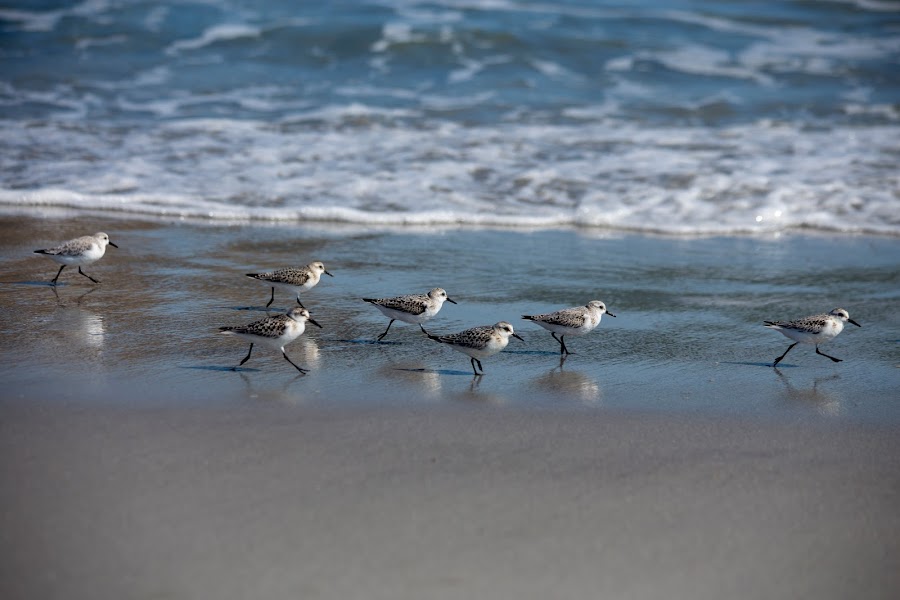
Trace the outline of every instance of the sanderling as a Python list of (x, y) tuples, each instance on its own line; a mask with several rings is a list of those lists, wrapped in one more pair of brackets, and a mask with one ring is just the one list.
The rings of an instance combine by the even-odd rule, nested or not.
[(376, 339), (380, 341), (385, 337), (394, 321), (398, 319), (407, 323), (420, 325), (437, 314), (445, 301), (456, 304), (454, 300), (450, 299), (443, 288), (434, 288), (426, 294), (410, 295), (388, 298), (363, 298), (364, 301), (372, 304), (386, 316), (391, 319), (385, 332), (379, 335)]
[(295, 295), (299, 306), (304, 307), (299, 297), (300, 292), (314, 287), (319, 281), (322, 273), (334, 277), (331, 273), (326, 270), (322, 262), (317, 261), (303, 267), (290, 267), (264, 273), (249, 273), (245, 275), (272, 288), (270, 301), (265, 305), (267, 309), (273, 302), (276, 287), (286, 290)]
[[(603, 314), (613, 317), (617, 316), (607, 310), (606, 306), (602, 301), (594, 300), (584, 306), (571, 308), (551, 313), (535, 315), (522, 315), (523, 319), (532, 321), (549, 331), (553, 337), (560, 345), (560, 354), (566, 355), (570, 354), (564, 342), (565, 335), (581, 336), (587, 334), (599, 325)], [(557, 334), (561, 335), (557, 339)]]
[(491, 356), (503, 350), (508, 345), (510, 335), (524, 341), (521, 337), (514, 333), (513, 327), (509, 322), (501, 321), (491, 326), (483, 326), (471, 328), (458, 333), (440, 336), (429, 334), (420, 323), (420, 328), (431, 339), (447, 345), (456, 350), (470, 356), (470, 360), (475, 376), (483, 375), (484, 371), (479, 359)]
[(841, 362), (842, 360), (820, 352), (817, 346), (831, 340), (841, 333), (844, 327), (844, 323), (848, 322), (860, 327), (862, 326), (850, 318), (848, 312), (842, 308), (836, 308), (827, 314), (816, 315), (790, 321), (763, 321), (766, 327), (776, 330), (794, 341), (783, 354), (774, 361), (773, 368), (777, 365), (797, 343), (815, 344), (816, 348), (816, 353), (830, 359), (835, 362)]
[(62, 265), (50, 284), (55, 286), (62, 271), (67, 266), (78, 265), (78, 272), (98, 285), (100, 282), (82, 271), (81, 266), (91, 264), (104, 256), (107, 244), (117, 248), (119, 247), (111, 241), (106, 233), (99, 232), (90, 236), (84, 236), (70, 240), (52, 248), (36, 250), (34, 252), (45, 256)]
[(251, 342), (248, 353), (244, 359), (236, 366), (231, 369), (236, 370), (250, 358), (254, 343), (260, 343), (281, 351), (285, 359), (304, 375), (307, 371), (294, 363), (285, 352), (284, 346), (288, 344), (304, 333), (306, 321), (321, 328), (321, 325), (311, 318), (308, 310), (301, 307), (295, 307), (284, 314), (268, 317), (251, 323), (245, 326), (231, 327), (219, 327), (222, 334), (239, 336)]

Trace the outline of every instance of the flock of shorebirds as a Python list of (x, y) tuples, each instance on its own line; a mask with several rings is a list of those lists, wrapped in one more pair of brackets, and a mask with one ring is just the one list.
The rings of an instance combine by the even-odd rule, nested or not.
[[(482, 359), (500, 352), (508, 345), (510, 336), (522, 340), (509, 322), (501, 321), (493, 325), (474, 327), (454, 334), (432, 335), (422, 325), (437, 314), (445, 302), (456, 304), (442, 288), (435, 288), (427, 293), (384, 298), (363, 298), (390, 319), (387, 329), (375, 339), (380, 342), (386, 336), (395, 320), (418, 325), (427, 337), (469, 356), (475, 376), (483, 375)], [(320, 327), (300, 301), (299, 294), (317, 285), (322, 274), (332, 276), (322, 262), (316, 261), (305, 266), (280, 269), (269, 272), (246, 274), (251, 278), (271, 288), (271, 296), (265, 308), (273, 304), (276, 287), (294, 295), (299, 306), (279, 315), (266, 317), (243, 326), (220, 327), (221, 334), (238, 336), (250, 342), (248, 353), (233, 370), (241, 366), (249, 360), (255, 344), (262, 344), (280, 351), (285, 359), (303, 375), (309, 371), (297, 365), (288, 356), (284, 347), (304, 333), (307, 322)], [(835, 308), (831, 312), (790, 321), (763, 321), (766, 327), (779, 331), (794, 342), (774, 361), (773, 368), (799, 343), (816, 345), (816, 353), (838, 363), (842, 360), (821, 352), (818, 346), (835, 338), (848, 322), (860, 327), (843, 308)], [(544, 314), (526, 315), (521, 317), (548, 330), (559, 345), (561, 357), (569, 354), (564, 337), (586, 335), (598, 326), (603, 315), (615, 317), (600, 300), (592, 300), (585, 305)], [(70, 240), (55, 247), (33, 251), (47, 257), (61, 265), (51, 284), (55, 286), (65, 266), (78, 266), (78, 272), (95, 283), (101, 282), (82, 271), (81, 267), (95, 262), (104, 256), (107, 245), (118, 248), (105, 232)]]

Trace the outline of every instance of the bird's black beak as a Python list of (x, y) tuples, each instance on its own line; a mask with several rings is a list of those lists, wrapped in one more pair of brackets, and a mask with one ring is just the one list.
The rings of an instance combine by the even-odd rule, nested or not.
[(457, 302), (453, 300), (448, 297), (447, 296), (446, 300), (451, 303), (456, 304), (457, 304)]
[(119, 248), (116, 244), (109, 240), (108, 245), (112, 246), (116, 248)]
[(324, 270), (324, 274), (328, 275), (332, 277), (334, 277), (333, 274), (332, 274), (326, 270)]
[(312, 324), (318, 326), (316, 327), (322, 328), (322, 327), (318, 322), (311, 318), (308, 318), (307, 321)]
[(616, 315), (612, 313), (607, 310), (605, 313), (606, 314), (612, 317), (616, 317)]
[(857, 327), (861, 327), (861, 325), (852, 319), (848, 318), (848, 322), (849, 322), (857, 326)]
[(517, 334), (513, 333), (512, 336), (524, 342), (524, 339), (522, 338)]

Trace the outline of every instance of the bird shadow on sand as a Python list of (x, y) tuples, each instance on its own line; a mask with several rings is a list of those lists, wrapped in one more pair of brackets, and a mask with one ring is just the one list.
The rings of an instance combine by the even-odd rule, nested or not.
[(447, 375), (450, 376), (468, 376), (473, 377), (475, 376), (472, 371), (467, 371), (443, 369), (413, 368), (398, 368), (395, 370), (400, 371), (414, 373)]
[(557, 351), (531, 350), (514, 350), (506, 349), (502, 351), (507, 354), (528, 355), (551, 356), (558, 356), (561, 354)]
[(390, 341), (381, 341), (373, 339), (340, 339), (336, 342), (366, 345), (388, 346), (393, 345), (402, 345), (402, 342)]
[(232, 366), (196, 365), (198, 366), (183, 366), (179, 368), (187, 369), (208, 371), (221, 372), (257, 372), (261, 370), (256, 368), (239, 367), (236, 369)]
[[(749, 366), (765, 367), (770, 369), (774, 369), (772, 362), (755, 362), (733, 361), (718, 361), (722, 364), (742, 365)], [(798, 365), (781, 363), (777, 367), (778, 369), (787, 368), (796, 368), (800, 366)]]
[(44, 287), (48, 287), (52, 288), (59, 287), (69, 286), (70, 284), (66, 282), (58, 282), (56, 285), (49, 281), (8, 281), (6, 282), (0, 282), (5, 285), (20, 285), (27, 286)]
[(223, 306), (218, 308), (230, 310), (241, 311), (251, 311), (271, 313), (282, 313), (287, 312), (288, 308), (271, 307), (267, 308), (262, 306)]

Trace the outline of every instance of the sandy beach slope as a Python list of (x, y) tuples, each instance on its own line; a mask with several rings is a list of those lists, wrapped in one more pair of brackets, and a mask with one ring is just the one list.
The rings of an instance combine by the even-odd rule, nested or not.
[(604, 412), (584, 415), (474, 407), (364, 410), (306, 409), (263, 404), (229, 409), (124, 408), (63, 406), (33, 400), (2, 403), (0, 526), (5, 536), (0, 591), (4, 598), (547, 598), (892, 598), (900, 587), (897, 563), (900, 535), (897, 431), (849, 427), (795, 426)]
[[(203, 225), (106, 218), (12, 215), (0, 218), (0, 443), (0, 599), (194, 598), (413, 599), (433, 598), (790, 599), (896, 598), (900, 592), (900, 419), (896, 350), (900, 332), (898, 241), (892, 238), (839, 236), (679, 239), (569, 231), (437, 230), (371, 231), (330, 226)], [(304, 294), (304, 301), (324, 329), (307, 332), (287, 350), (310, 374), (301, 376), (276, 353), (260, 349), (239, 372), (230, 371), (248, 347), (219, 335), (218, 328), (264, 317), (269, 292), (242, 274), (315, 259), (336, 275)], [(526, 340), (484, 361), (485, 377), (473, 378), (466, 358), (431, 342), (412, 326), (396, 323), (386, 344), (373, 343), (387, 321), (360, 297), (425, 291), (440, 284), (456, 301), (428, 323), (437, 334), (506, 318)], [(797, 348), (777, 370), (770, 363), (787, 345), (781, 336), (762, 328), (762, 319), (791, 317), (844, 304), (864, 327), (845, 332), (827, 348), (842, 364)], [(589, 335), (568, 341), (573, 354), (562, 363), (550, 334), (517, 317), (600, 297), (615, 314)], [(98, 287), (68, 268), (55, 291), (47, 285), (57, 267), (31, 250), (93, 231), (106, 231), (119, 246), (86, 270), (104, 282)], [(276, 295), (274, 310), (284, 310), (294, 299)]]

